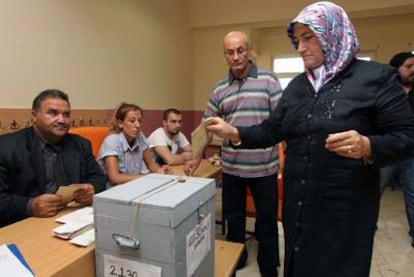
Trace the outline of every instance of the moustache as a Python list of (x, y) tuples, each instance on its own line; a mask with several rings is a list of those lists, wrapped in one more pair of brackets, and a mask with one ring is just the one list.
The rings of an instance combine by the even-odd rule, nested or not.
[(68, 124), (56, 124), (52, 126), (55, 128), (68, 128)]

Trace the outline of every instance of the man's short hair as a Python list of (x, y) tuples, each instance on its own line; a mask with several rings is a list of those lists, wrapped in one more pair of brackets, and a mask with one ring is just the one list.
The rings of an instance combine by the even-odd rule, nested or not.
[(401, 65), (402, 66), (407, 59), (410, 58), (414, 57), (414, 54), (410, 52), (402, 52), (393, 56), (390, 61), (389, 64), (394, 67), (398, 69)]
[(177, 115), (181, 115), (181, 113), (178, 109), (174, 108), (170, 108), (166, 109), (163, 113), (163, 120), (167, 120), (169, 115), (169, 114), (173, 113)]
[(61, 99), (65, 101), (69, 104), (69, 98), (67, 94), (62, 91), (55, 89), (48, 89), (39, 93), (34, 99), (32, 105), (32, 110), (37, 111), (40, 109), (42, 102), (48, 98), (57, 98)]

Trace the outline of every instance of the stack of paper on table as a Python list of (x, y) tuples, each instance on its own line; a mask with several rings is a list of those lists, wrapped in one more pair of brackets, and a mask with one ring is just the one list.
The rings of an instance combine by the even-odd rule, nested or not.
[(95, 242), (95, 232), (94, 228), (90, 228), (90, 229), (84, 232), (79, 235), (75, 236), (74, 238), (70, 240), (71, 243), (76, 245), (85, 247)]
[(72, 243), (83, 246), (86, 246), (94, 242), (93, 219), (93, 207), (86, 207), (76, 211), (55, 219), (56, 222), (62, 223), (64, 224), (54, 229), (53, 230), (53, 234), (58, 237), (64, 239), (70, 239)]
[(85, 222), (77, 222), (75, 223), (65, 224), (54, 229), (53, 231), (55, 236), (59, 237), (63, 239), (71, 239), (80, 234), (92, 228), (92, 224)]
[(91, 207), (85, 207), (72, 212), (55, 219), (56, 222), (67, 224), (70, 223), (82, 221), (87, 221), (92, 223), (93, 225), (93, 208)]

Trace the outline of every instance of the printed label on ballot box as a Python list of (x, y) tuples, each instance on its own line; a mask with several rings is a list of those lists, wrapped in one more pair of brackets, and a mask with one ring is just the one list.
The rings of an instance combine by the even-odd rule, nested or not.
[(121, 258), (110, 255), (103, 254), (104, 264), (104, 277), (138, 277), (142, 276), (149, 277), (161, 277), (162, 270), (161, 267), (156, 266), (136, 261)]
[(186, 245), (187, 269), (187, 276), (192, 276), (195, 271), (198, 267), (211, 248), (211, 238), (210, 234), (211, 224), (211, 214), (207, 215), (200, 223), (196, 225), (194, 229), (187, 235), (186, 240), (187, 241)]

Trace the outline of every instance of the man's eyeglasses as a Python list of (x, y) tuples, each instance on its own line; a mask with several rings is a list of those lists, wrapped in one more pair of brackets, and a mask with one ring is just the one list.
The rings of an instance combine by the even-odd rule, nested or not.
[(224, 52), (226, 56), (233, 57), (237, 52), (237, 55), (241, 55), (245, 53), (248, 49), (240, 47), (240, 48), (235, 49), (237, 50), (229, 49), (225, 50), (225, 52)]

